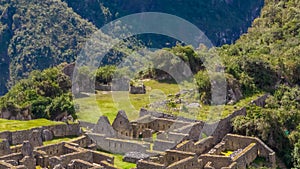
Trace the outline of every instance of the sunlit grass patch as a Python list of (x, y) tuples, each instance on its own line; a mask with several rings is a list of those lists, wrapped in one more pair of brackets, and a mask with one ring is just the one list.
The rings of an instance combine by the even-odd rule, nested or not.
[(0, 132), (5, 131), (12, 131), (25, 130), (34, 128), (42, 126), (48, 126), (60, 124), (65, 124), (62, 122), (58, 122), (52, 121), (45, 119), (37, 119), (28, 121), (10, 120), (4, 119), (0, 119)]

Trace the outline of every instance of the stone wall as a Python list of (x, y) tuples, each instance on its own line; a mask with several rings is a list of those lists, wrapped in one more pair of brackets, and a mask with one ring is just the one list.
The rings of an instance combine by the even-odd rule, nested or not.
[[(68, 165), (68, 169), (82, 169), (93, 168), (94, 166), (94, 165), (90, 163), (79, 159), (74, 159), (76, 160), (72, 160), (70, 164)], [(104, 168), (100, 166), (98, 167), (96, 168)]]
[(189, 141), (183, 142), (176, 147), (175, 149), (177, 150), (191, 152), (196, 153), (198, 155), (202, 154), (206, 152), (214, 146), (214, 138), (211, 136), (200, 140), (197, 142)]
[(123, 154), (127, 153), (128, 152), (136, 152), (136, 151), (145, 153), (147, 152), (145, 151), (150, 149), (150, 143), (144, 142), (146, 143), (129, 140), (120, 139), (112, 138), (107, 138), (105, 135), (92, 133), (88, 133), (88, 135), (96, 144), (100, 149), (114, 153)]
[(227, 134), (224, 138), (223, 140), (226, 142), (226, 149), (230, 149), (232, 150), (237, 149), (242, 147), (243, 148), (251, 144), (252, 143), (256, 143), (259, 152), (258, 156), (266, 158), (272, 167), (276, 166), (276, 159), (275, 152), (270, 148), (263, 142), (260, 139), (253, 137), (242, 136), (233, 134)]
[(11, 112), (7, 110), (0, 110), (0, 118), (2, 118), (12, 120), (32, 120), (32, 114), (30, 114), (30, 112), (28, 108), (27, 109), (19, 110), (17, 111), (19, 112)]
[(88, 130), (90, 130), (94, 128), (95, 126), (95, 124), (93, 123), (83, 121), (79, 121), (80, 128), (81, 127), (83, 127), (87, 129)]
[(247, 167), (248, 166), (257, 158), (258, 154), (258, 149), (256, 145), (256, 143), (251, 143), (253, 144), (248, 145), (240, 154), (233, 158), (233, 161), (237, 163), (237, 168), (242, 169), (246, 169)]
[(114, 156), (109, 156), (111, 155), (104, 154), (98, 151), (94, 151), (88, 150), (92, 153), (93, 157), (93, 162), (96, 163), (100, 164), (104, 162), (105, 161), (111, 165), (115, 164), (114, 163)]
[[(215, 140), (215, 144), (219, 142), (225, 135), (231, 132), (233, 128), (232, 127), (231, 121), (236, 117), (239, 116), (246, 116), (246, 108), (243, 108), (234, 112), (230, 115), (223, 119), (219, 121), (215, 130), (212, 135), (213, 136)], [(213, 126), (212, 128), (214, 128)]]
[(6, 155), (11, 153), (10, 145), (9, 144), (7, 140), (5, 139), (1, 140), (0, 141), (0, 156)]
[(15, 146), (10, 147), (11, 151), (11, 153), (20, 153), (22, 148), (22, 145), (20, 144)]
[(162, 140), (155, 140), (153, 148), (153, 150), (160, 151), (164, 151), (168, 149), (174, 148), (176, 145), (176, 143), (172, 141)]
[(220, 155), (214, 155), (204, 154), (200, 156), (199, 159), (201, 159), (203, 164), (205, 165), (209, 162), (213, 162), (211, 164), (211, 166), (217, 169), (220, 169), (225, 166), (229, 166), (232, 162), (230, 158), (231, 157), (227, 157)]
[(51, 157), (52, 156), (58, 156), (65, 153), (64, 151), (64, 147), (65, 143), (63, 142), (55, 144), (45, 146), (37, 147), (36, 150), (39, 150), (44, 152)]
[(181, 151), (175, 150), (168, 150), (167, 149), (166, 154), (164, 157), (164, 164), (166, 164), (168, 166), (183, 159), (185, 159), (189, 157), (197, 158), (196, 154), (194, 153)]
[(197, 161), (199, 160), (195, 157), (187, 157), (187, 158), (180, 160), (168, 166), (167, 169), (199, 169), (201, 166), (200, 162)]
[(83, 135), (77, 138), (72, 140), (72, 143), (78, 144), (80, 147), (84, 147), (84, 148), (89, 146), (89, 145), (93, 144), (93, 142), (87, 135)]
[(170, 132), (165, 132), (161, 134), (159, 134), (157, 135), (157, 139), (171, 141), (177, 143), (181, 142), (182, 141), (187, 139), (189, 135), (187, 134), (180, 133)]
[[(118, 168), (114, 167), (114, 165), (109, 163), (105, 161), (101, 161), (101, 166), (105, 167), (103, 168), (106, 169), (116, 169)], [(93, 169), (94, 169), (94, 168), (93, 167)]]
[[(62, 155), (58, 158), (60, 158), (60, 164), (64, 167), (66, 168), (69, 163), (74, 159), (80, 159), (88, 162), (92, 162), (93, 156), (92, 158), (92, 154), (91, 152), (83, 151), (81, 152), (76, 152), (68, 154)], [(52, 160), (52, 158), (49, 159), (50, 164), (50, 168), (54, 168), (55, 165), (57, 165), (56, 160)]]
[(0, 169), (6, 169), (10, 168), (17, 169), (26, 169), (28, 168), (23, 165), (19, 166), (14, 166), (10, 164), (3, 161), (0, 161)]
[(54, 137), (62, 137), (75, 136), (79, 136), (81, 132), (79, 124), (75, 123), (76, 124), (60, 124), (51, 126), (47, 126), (25, 130), (13, 131), (5, 131), (0, 133), (0, 139), (7, 139), (10, 145), (16, 145), (21, 144), (26, 140), (31, 140), (32, 143), (34, 138), (37, 140), (33, 142), (36, 144), (42, 139), (43, 139), (42, 133), (44, 130), (48, 130), (52, 133)]
[(262, 96), (255, 100), (251, 101), (251, 104), (255, 104), (255, 105), (260, 107), (264, 107), (266, 103), (265, 104), (266, 99), (270, 96), (270, 94), (266, 94)]
[(23, 156), (22, 153), (13, 153), (11, 154), (10, 154), (3, 156), (0, 157), (0, 161), (3, 160), (13, 160), (17, 161), (22, 159)]
[(138, 161), (137, 165), (137, 169), (164, 169), (166, 168), (164, 164), (155, 163), (150, 161), (142, 160), (140, 161)]

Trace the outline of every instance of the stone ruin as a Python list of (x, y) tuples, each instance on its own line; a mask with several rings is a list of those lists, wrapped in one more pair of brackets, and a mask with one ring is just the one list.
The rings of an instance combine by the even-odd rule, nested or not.
[(129, 90), (130, 94), (146, 94), (146, 88), (144, 84), (138, 85), (136, 86), (131, 84)]
[[(82, 92), (92, 92), (93, 87), (95, 90), (104, 91), (129, 91), (129, 93), (134, 94), (145, 94), (146, 92), (146, 88), (144, 84), (138, 85), (130, 85), (130, 79), (126, 78), (114, 78), (110, 84), (103, 84), (87, 78), (85, 81), (80, 81), (73, 79), (73, 91), (76, 95), (80, 96), (81, 91)], [(76, 68), (75, 62), (70, 64), (68, 64), (64, 65), (62, 72), (66, 75), (72, 80), (74, 72), (78, 71)]]
[[(0, 145), (0, 169), (14, 168), (17, 169), (35, 169), (37, 165), (43, 168), (60, 169), (85, 169), (90, 168), (97, 169), (95, 168), (115, 169), (114, 164), (114, 157), (100, 152), (96, 150), (96, 146), (89, 137), (85, 135), (81, 135), (79, 124), (71, 124), (72, 128), (68, 125), (60, 125), (50, 126), (21, 131), (11, 132), (4, 132), (0, 133), (1, 140)], [(50, 140), (56, 137), (68, 137), (71, 136), (79, 136), (71, 142), (63, 142), (55, 144), (43, 146), (43, 141)]]
[[(115, 119), (111, 125), (107, 117), (101, 116), (96, 125), (84, 123), (81, 124), (91, 129), (87, 134), (96, 145), (100, 149), (114, 153), (122, 154), (126, 154), (123, 160), (130, 162), (137, 162), (137, 169), (151, 169), (155, 168), (162, 169), (197, 169), (201, 168), (208, 169), (243, 169), (250, 165), (257, 157), (264, 157), (267, 161), (270, 167), (274, 168), (276, 165), (275, 152), (267, 146), (260, 140), (256, 138), (229, 134), (232, 130), (231, 121), (235, 116), (246, 116), (246, 109), (243, 108), (234, 112), (227, 117), (214, 124), (206, 124), (205, 122), (178, 117), (162, 113), (149, 111), (145, 109), (141, 109), (140, 116), (137, 120), (130, 121), (124, 111), (119, 111)], [(252, 103), (262, 107), (267, 96), (266, 95), (252, 102)], [(226, 156), (221, 153), (225, 151), (234, 151), (230, 156)], [(214, 131), (209, 131), (210, 125), (216, 126)], [(206, 134), (210, 137), (205, 137)]]
[[(99, 118), (97, 124), (82, 122), (79, 124), (62, 124), (35, 128), (28, 130), (12, 132), (8, 131), (0, 133), (0, 169), (5, 168), (34, 169), (37, 165), (46, 168), (64, 168), (68, 169), (91, 168), (101, 168), (114, 169), (114, 157), (109, 155), (103, 154), (95, 149), (101, 149), (112, 153), (125, 154), (123, 161), (133, 162), (137, 163), (137, 169), (213, 169), (246, 169), (257, 157), (261, 157), (265, 158), (271, 168), (276, 168), (275, 152), (257, 138), (229, 134), (232, 130), (231, 121), (234, 117), (247, 115), (246, 109), (243, 108), (234, 112), (227, 117), (214, 124), (207, 124), (201, 121), (178, 117), (162, 113), (141, 109), (139, 118), (131, 122), (124, 111), (119, 111), (113, 123), (111, 125), (107, 117), (103, 116)], [(55, 144), (43, 146), (43, 141), (51, 140), (54, 138), (67, 137), (69, 136), (80, 136), (71, 142), (63, 142)], [(267, 95), (251, 102), (262, 107)], [(83, 136), (81, 131), (80, 126), (86, 127), (88, 130)], [(227, 150), (232, 152), (229, 156), (223, 155)], [(215, 126), (215, 130), (210, 131), (211, 126)]]

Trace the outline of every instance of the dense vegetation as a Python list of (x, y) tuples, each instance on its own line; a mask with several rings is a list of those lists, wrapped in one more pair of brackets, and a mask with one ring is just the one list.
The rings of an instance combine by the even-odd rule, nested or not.
[(55, 120), (60, 115), (64, 113), (67, 115), (71, 115), (76, 119), (75, 108), (74, 104), (72, 100), (72, 95), (70, 91), (71, 86), (71, 82), (68, 76), (62, 73), (61, 66), (53, 68), (47, 69), (43, 71), (34, 71), (30, 73), (29, 78), (21, 80), (15, 85), (14, 85), (6, 95), (0, 98), (0, 110), (3, 111), (7, 110), (13, 113), (19, 113), (23, 109), (29, 109), (34, 118), (43, 118)]
[[(157, 0), (146, 1), (134, 0), (127, 1), (115, 0), (88, 0), (84, 1), (80, 0), (63, 0), (78, 13), (78, 14), (87, 19), (100, 28), (106, 23), (117, 18), (135, 13), (144, 12), (162, 12), (178, 16), (187, 20), (199, 27), (209, 38), (217, 46), (227, 43), (232, 43), (239, 38), (240, 34), (247, 31), (247, 28), (250, 26), (253, 19), (257, 17), (263, 4), (263, 0), (254, 0), (250, 1), (232, 0), (222, 1), (214, 0), (210, 1), (198, 0), (183, 1), (179, 0), (163, 0), (165, 1)], [(171, 43), (166, 37), (158, 36), (148, 36), (148, 38), (144, 36), (143, 38), (149, 39), (155, 45), (162, 46), (167, 42)]]
[(300, 121), (299, 102), (300, 66), (300, 4), (298, 0), (275, 1), (267, 0), (260, 17), (256, 19), (247, 34), (243, 35), (234, 45), (225, 45), (219, 49), (222, 57), (227, 68), (226, 71), (234, 76), (234, 78), (238, 79), (245, 93), (250, 93), (257, 90), (269, 91), (273, 94), (268, 100), (265, 108), (249, 107), (248, 115), (245, 117), (239, 117), (235, 119), (233, 123), (235, 132), (241, 134), (255, 136), (259, 137), (276, 150), (279, 156), (282, 157), (289, 168), (299, 168), (300, 155), (299, 142), (299, 125)]
[(246, 117), (242, 116), (236, 118), (233, 122), (234, 132), (239, 134), (251, 136), (255, 136), (260, 138), (275, 150), (279, 156), (283, 158), (286, 163), (289, 167), (299, 168), (300, 150), (299, 152), (300, 126), (300, 100), (299, 96), (300, 92), (300, 88), (296, 87), (292, 88), (285, 85), (280, 85), (273, 95), (268, 98), (267, 103), (265, 108), (262, 108), (254, 106), (248, 106), (248, 113)]
[[(82, 1), (70, 1), (66, 0), (64, 4), (61, 0), (55, 1), (48, 0), (42, 1), (35, 0), (31, 1), (21, 0), (1, 0), (0, 5), (0, 68), (2, 75), (0, 78), (0, 96), (7, 92), (7, 86), (11, 87), (17, 81), (22, 78), (27, 77), (32, 70), (42, 70), (51, 66), (55, 66), (63, 62), (71, 62), (75, 59), (87, 37), (97, 29), (93, 24), (99, 28), (109, 21), (128, 14), (145, 11), (154, 11), (165, 12), (177, 15), (191, 21), (205, 31), (215, 44), (231, 43), (240, 36), (241, 33), (246, 31), (252, 20), (258, 15), (263, 2), (262, 0), (251, 1), (242, 3), (239, 1), (213, 1), (209, 3), (205, 1), (192, 1), (187, 3), (179, 1), (154, 1), (142, 2), (132, 1), (128, 2), (118, 1), (100, 1), (96, 0)], [(156, 37), (156, 43), (161, 41), (166, 37)], [(81, 18), (88, 19), (91, 23)], [(114, 60), (118, 59), (114, 56)]]
[(291, 84), (291, 85), (300, 84), (300, 23), (300, 4), (298, 0), (278, 1), (273, 1), (267, 0), (260, 17), (254, 20), (253, 25), (248, 31), (248, 33), (244, 35), (233, 45), (224, 45), (219, 50), (227, 67), (226, 71), (231, 74), (240, 81), (244, 89), (263, 89), (269, 91), (276, 87), (276, 83), (281, 81), (281, 84), (285, 82)]
[(23, 0), (1, 0), (0, 4), (0, 61), (1, 74), (0, 85), (0, 94), (4, 94), (7, 81), (9, 78), (12, 86), (20, 78), (28, 76), (28, 73), (33, 70), (42, 70), (49, 67), (57, 65), (63, 62), (69, 62), (73, 61), (88, 37), (91, 34), (96, 30), (95, 26), (83, 19), (70, 8), (67, 7), (67, 4), (60, 1), (52, 1), (48, 0), (44, 1), (35, 0), (31, 1)]

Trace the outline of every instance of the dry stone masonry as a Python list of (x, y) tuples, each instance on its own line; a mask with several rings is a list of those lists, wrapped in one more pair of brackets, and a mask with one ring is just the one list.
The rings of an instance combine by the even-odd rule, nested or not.
[[(19, 169), (35, 169), (37, 165), (43, 168), (58, 169), (87, 169), (87, 168), (115, 169), (114, 164), (114, 157), (95, 150), (95, 145), (89, 137), (85, 135), (81, 135), (79, 124), (64, 124), (62, 125), (51, 126), (36, 128), (29, 130), (10, 132), (4, 132), (0, 133), (1, 140), (0, 145), (0, 169), (14, 168)], [(43, 141), (51, 140), (55, 137), (67, 137), (70, 136), (79, 136), (71, 142), (63, 142), (55, 144), (43, 146)], [(16, 145), (11, 148), (10, 145)]]
[[(276, 163), (275, 152), (257, 138), (228, 134), (232, 131), (231, 120), (238, 116), (244, 116), (248, 113), (244, 107), (216, 123), (210, 124), (200, 121), (141, 109), (139, 118), (131, 122), (124, 111), (119, 111), (113, 123), (111, 125), (107, 117), (103, 116), (99, 118), (97, 124), (83, 122), (72, 124), (62, 124), (35, 128), (28, 130), (12, 132), (8, 131), (0, 133), (0, 169), (12, 168), (21, 169), (35, 169), (36, 165), (43, 168), (60, 169), (84, 169), (92, 168), (115, 169), (114, 164), (114, 157), (95, 150), (99, 149), (114, 153), (125, 155), (123, 160), (129, 162), (137, 163), (137, 169), (245, 169), (258, 157), (265, 158), (270, 168), (276, 168)], [(43, 145), (43, 141), (47, 141), (55, 138), (77, 136), (77, 138), (71, 142), (65, 142), (49, 145)], [(265, 100), (268, 96), (266, 95), (255, 100), (251, 103), (260, 106), (265, 106)], [(88, 129), (86, 133), (81, 133), (80, 126)]]

